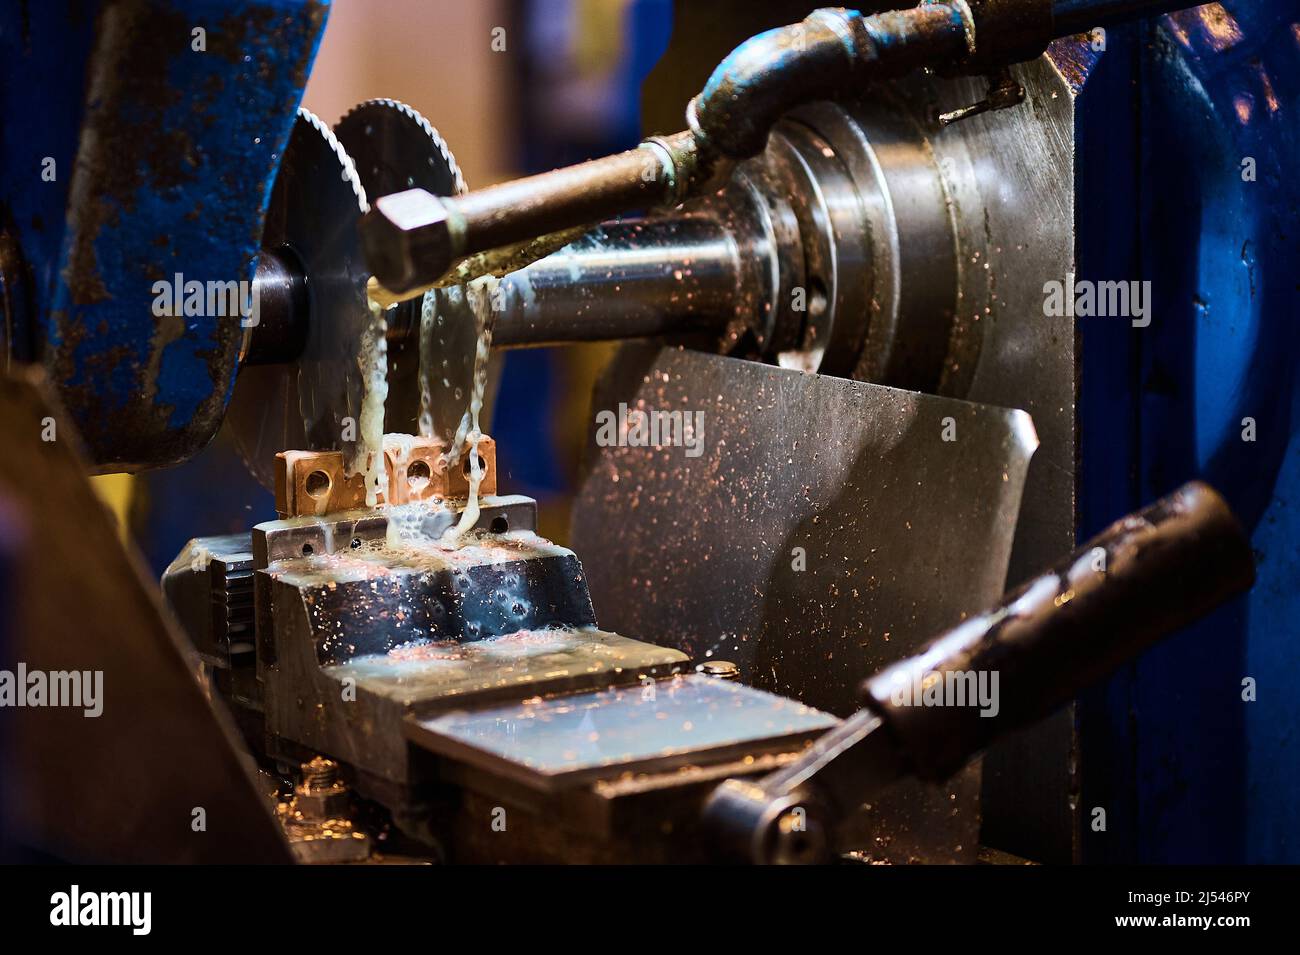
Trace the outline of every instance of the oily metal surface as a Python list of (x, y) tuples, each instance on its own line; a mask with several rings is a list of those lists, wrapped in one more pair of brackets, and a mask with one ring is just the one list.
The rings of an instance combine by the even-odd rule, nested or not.
[(297, 361), (281, 365), (241, 367), (227, 416), (235, 438), (249, 468), (265, 486), (272, 487), (274, 455), (283, 450), (341, 450), (350, 457), (359, 427), (348, 428), (345, 419), (359, 423), (365, 376), (357, 358), (363, 331), (370, 321), (365, 286), (368, 277), (355, 225), (367, 208), (366, 194), (351, 160), (328, 127), (307, 109), (300, 109), (277, 175), (263, 232), (262, 248), (283, 255), (305, 274), (309, 308), (307, 341)]
[[(597, 629), (582, 569), (573, 553), (524, 531), (485, 535), (459, 550), (383, 549), (368, 553), (369, 534), (384, 530), (354, 516), (329, 524), (333, 547), (320, 537), (291, 557), (270, 562), (254, 576), (259, 614), (259, 668), (268, 732), (278, 739), (332, 755), (360, 771), (389, 782), (410, 783), (422, 772), (409, 747), (401, 721), (410, 713), (520, 699), (547, 693), (604, 687), (676, 670), (687, 661), (680, 652)], [(254, 530), (253, 549), (258, 563), (307, 531), (300, 520), (261, 524)]]
[(426, 748), (543, 789), (563, 788), (634, 772), (657, 772), (685, 764), (698, 765), (767, 752), (787, 752), (838, 723), (833, 717), (797, 702), (732, 682), (694, 674), (667, 680), (543, 698), (471, 710), (459, 710), (414, 720), (408, 734)]
[(322, 668), (332, 680), (352, 680), (361, 691), (422, 711), (449, 706), (465, 706), (504, 695), (533, 698), (549, 689), (562, 689), (567, 685), (603, 685), (631, 679), (631, 674), (669, 672), (685, 663), (681, 653), (588, 626), (522, 630), (456, 644), (413, 649), (405, 659), (387, 654), (365, 654)]
[(742, 680), (844, 716), (856, 708), (856, 682), (1001, 595), (1026, 471), (1038, 439), (1025, 413), (671, 348), (624, 346), (595, 391), (594, 410), (679, 411), (698, 416), (703, 450), (693, 458), (686, 447), (596, 447), (574, 512), (573, 547), (583, 558), (599, 620), (620, 631), (740, 665)]
[[(592, 409), (699, 412), (703, 446), (696, 458), (675, 447), (590, 446), (590, 465), (574, 511), (572, 546), (583, 558), (598, 619), (620, 632), (682, 649), (693, 657), (734, 660), (746, 682), (844, 717), (855, 709), (857, 681), (905, 655), (968, 614), (992, 605), (1002, 593), (1028, 464), (1038, 442), (1026, 413), (688, 351), (629, 345), (620, 350), (597, 389)], [(979, 769), (973, 766), (939, 787), (907, 782), (883, 795), (847, 824), (847, 840), (877, 860), (973, 861), (979, 826)]]
[[(467, 191), (465, 180), (446, 142), (424, 116), (404, 103), (389, 99), (372, 99), (353, 108), (333, 127), (336, 137), (352, 159), (365, 193), (371, 199), (412, 188), (422, 188), (437, 196), (461, 195)], [(389, 394), (385, 406), (385, 432), (417, 433), (420, 404), (420, 324), (422, 301), (419, 297), (396, 306), (386, 313), (389, 327)], [(438, 339), (440, 347), (435, 358), (436, 374), (430, 376), (434, 434), (453, 435), (464, 412), (471, 388), (477, 336), (473, 317), (465, 309), (457, 322), (444, 316)]]
[[(940, 390), (980, 402), (1023, 409), (1031, 415), (1042, 444), (1031, 462), (1008, 572), (1009, 586), (1026, 580), (1075, 547), (1076, 482), (1078, 478), (1076, 395), (1081, 384), (1075, 325), (1071, 317), (1044, 315), (1044, 285), (1075, 269), (1075, 221), (1085, 209), (1111, 223), (1104, 190), (1075, 200), (1076, 137), (1083, 114), (1095, 111), (1101, 129), (1113, 121), (1111, 105), (1127, 96), (1127, 80), (1115, 80), (1118, 100), (1103, 99), (1092, 106), (1093, 73), (1112, 54), (1093, 51), (1086, 38), (1057, 41), (1049, 54), (1012, 70), (1027, 92), (1024, 105), (962, 120), (932, 138), (939, 167), (944, 170), (957, 214), (963, 290), (954, 333), (977, 346), (979, 356), (951, 369)], [(1037, 861), (1070, 862), (1076, 811), (1073, 807), (1074, 715), (1069, 706), (1035, 726), (998, 742), (985, 758), (985, 842)], [(950, 110), (980, 99), (986, 86), (980, 81), (915, 77), (906, 92), (914, 109)]]

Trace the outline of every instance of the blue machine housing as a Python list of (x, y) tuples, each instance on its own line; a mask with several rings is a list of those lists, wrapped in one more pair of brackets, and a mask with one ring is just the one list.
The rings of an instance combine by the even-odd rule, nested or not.
[[(1080, 537), (1085, 539), (1113, 519), (1197, 476), (1221, 490), (1252, 533), (1259, 579), (1250, 593), (1147, 654), (1080, 705), (1082, 856), (1086, 861), (1295, 863), (1300, 860), (1300, 693), (1300, 651), (1294, 633), (1300, 613), (1300, 447), (1296, 389), (1300, 191), (1294, 172), (1300, 140), (1300, 3), (1226, 0), (1168, 16), (1142, 28), (1122, 54), (1137, 85), (1119, 84), (1082, 126), (1077, 161), (1080, 277), (1099, 280), (1139, 277), (1152, 282), (1153, 322), (1144, 329), (1116, 319), (1078, 319), (1083, 348), (1080, 405)], [(1105, 830), (1095, 828), (1097, 808), (1106, 809)]]
[(329, 3), (311, 0), (102, 0), (95, 2), (5, 0), (0, 30), (0, 107), (4, 112), (0, 205), (7, 348), (15, 358), (45, 364), (99, 471), (121, 471), (177, 463), (203, 447), (218, 430), (232, 388), (244, 330), (239, 316), (154, 314), (155, 282), (252, 280), (264, 216), (278, 165), (320, 39)]

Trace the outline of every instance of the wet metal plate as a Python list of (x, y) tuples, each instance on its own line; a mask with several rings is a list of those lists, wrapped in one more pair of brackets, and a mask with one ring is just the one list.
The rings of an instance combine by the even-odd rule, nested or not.
[(651, 673), (686, 663), (681, 653), (589, 627), (521, 631), (479, 640), (410, 643), (385, 653), (367, 654), (324, 668), (325, 673), (341, 681), (351, 679), (364, 690), (411, 705), (461, 698), (476, 694), (518, 686), (520, 694), (567, 688), (566, 684), (636, 679), (640, 673)]
[[(743, 681), (843, 717), (857, 708), (856, 687), (864, 677), (903, 657), (968, 614), (991, 607), (1003, 592), (1029, 462), (1038, 442), (1027, 413), (690, 351), (623, 345), (595, 392), (592, 412), (627, 420), (631, 411), (680, 413), (697, 427), (691, 443), (639, 446), (631, 426), (598, 443), (594, 419), (587, 475), (574, 509), (572, 547), (582, 556), (597, 617), (605, 626), (703, 658), (733, 660)], [(933, 862), (974, 862), (979, 830), (979, 768), (971, 766), (942, 787), (904, 783), (875, 800), (852, 842), (880, 860)]]
[(694, 443), (637, 446), (629, 428), (590, 450), (592, 462), (575, 508), (572, 545), (584, 561), (597, 620), (616, 631), (677, 648), (695, 657), (732, 660), (746, 682), (843, 716), (856, 709), (857, 682), (972, 613), (989, 607), (1002, 595), (1026, 470), (1038, 440), (1026, 413), (673, 348), (623, 346), (594, 395), (593, 412), (629, 420), (633, 411), (680, 413), (697, 425)]
[(409, 736), (432, 751), (546, 790), (565, 788), (628, 771), (667, 769), (679, 765), (792, 749), (837, 724), (834, 717), (791, 700), (738, 684), (698, 674), (654, 683), (534, 700), (471, 711), (458, 711), (409, 723)]

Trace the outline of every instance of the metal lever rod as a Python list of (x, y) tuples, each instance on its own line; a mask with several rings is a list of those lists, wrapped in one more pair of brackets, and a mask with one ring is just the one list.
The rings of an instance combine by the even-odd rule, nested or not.
[(689, 130), (671, 136), (649, 139), (633, 150), (468, 193), (459, 197), (436, 197), (418, 188), (378, 198), (361, 223), (361, 236), (368, 265), (383, 288), (402, 298), (438, 283), (456, 263), (475, 255), (633, 211), (677, 204), (688, 196), (699, 173), (697, 146)]
[[(713, 792), (705, 814), (731, 848), (753, 861), (816, 861), (830, 851), (832, 823), (882, 787), (905, 775), (936, 782), (949, 777), (999, 735), (1035, 722), (1159, 640), (1195, 620), (1254, 583), (1253, 557), (1247, 538), (1222, 498), (1206, 485), (1194, 482), (1115, 524), (1050, 570), (1008, 596), (999, 607), (962, 623), (917, 654), (890, 667), (863, 683), (864, 709), (827, 734), (790, 766), (757, 781), (729, 780)], [(976, 685), (995, 688), (993, 706), (973, 698)]]

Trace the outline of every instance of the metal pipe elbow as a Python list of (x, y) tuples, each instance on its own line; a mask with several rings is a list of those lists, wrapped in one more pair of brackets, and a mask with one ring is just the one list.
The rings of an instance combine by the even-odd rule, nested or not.
[(898, 74), (928, 62), (967, 52), (969, 28), (962, 10), (965, 4), (936, 4), (864, 17), (860, 12), (837, 8), (817, 9), (801, 22), (761, 33), (741, 44), (719, 64), (688, 110), (694, 134), (707, 148), (736, 161), (749, 158), (763, 151), (769, 131), (781, 115), (793, 107), (837, 94), (868, 78)]

